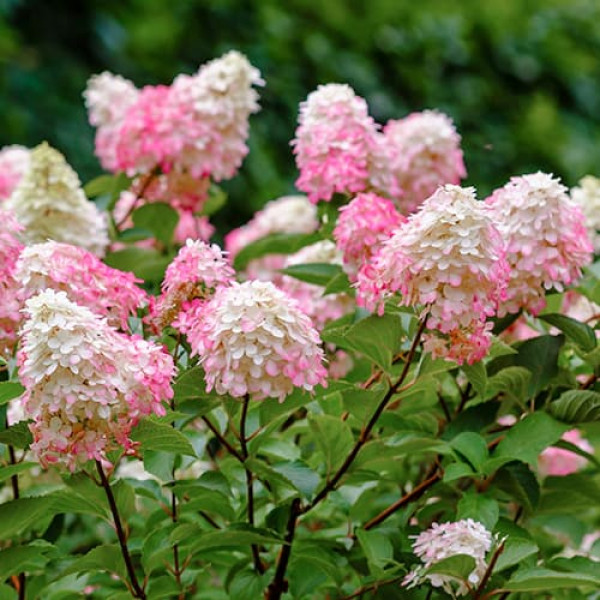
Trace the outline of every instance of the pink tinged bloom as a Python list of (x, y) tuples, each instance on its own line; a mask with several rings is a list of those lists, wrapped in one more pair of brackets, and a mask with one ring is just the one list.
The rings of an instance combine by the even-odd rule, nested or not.
[[(201, 301), (193, 305), (203, 304), (212, 296), (217, 288), (230, 285), (234, 279), (235, 273), (220, 248), (215, 244), (209, 245), (201, 241), (188, 239), (175, 258), (167, 268), (162, 286), (162, 292), (156, 304), (155, 311), (156, 316), (163, 326), (172, 323), (182, 309), (186, 310), (185, 304), (197, 300)], [(180, 325), (189, 322), (189, 318), (183, 317), (179, 318)], [(182, 332), (186, 332), (188, 326), (184, 325)]]
[(393, 176), (402, 195), (398, 202), (403, 213), (410, 214), (442, 184), (458, 184), (466, 175), (460, 143), (461, 139), (449, 117), (438, 111), (427, 110), (419, 113), (414, 113), (403, 119), (388, 121), (383, 130), (384, 144), (387, 149), (389, 171)]
[(368, 108), (365, 100), (357, 96), (349, 86), (344, 84), (328, 84), (319, 86), (300, 106), (299, 125), (296, 131), (296, 136), (292, 143), (300, 175), (296, 182), (298, 188), (308, 194), (309, 198), (314, 204), (321, 200), (330, 201), (334, 193), (347, 194), (355, 194), (366, 190), (369, 185), (369, 166), (376, 144), (377, 127), (374, 121), (368, 114)]
[(26, 318), (22, 331), (22, 342), (18, 355), (20, 378), (26, 390), (23, 396), (25, 416), (34, 421), (30, 426), (34, 439), (31, 449), (44, 466), (57, 463), (65, 465), (72, 471), (91, 460), (107, 461), (107, 452), (116, 449), (132, 452), (134, 445), (129, 436), (132, 429), (142, 417), (152, 414), (165, 415), (164, 401), (172, 398), (171, 380), (175, 372), (172, 358), (158, 346), (140, 338), (127, 336), (110, 327), (104, 318), (69, 300), (65, 292), (46, 290), (26, 301)]
[[(496, 314), (498, 303), (504, 298), (508, 269), (504, 256), (503, 241), (483, 205), (476, 200), (474, 189), (445, 185), (424, 202), (419, 211), (408, 218), (381, 247), (370, 263), (364, 263), (358, 274), (357, 289), (357, 300), (360, 305), (383, 314), (384, 300), (397, 292), (401, 293), (400, 304), (409, 306), (422, 307), (429, 312), (427, 327), (438, 332), (430, 338), (430, 348), (439, 356), (443, 351), (439, 338), (447, 340), (447, 356), (459, 361), (474, 362), (489, 346), (491, 339), (486, 319)], [(453, 341), (463, 348), (456, 357), (451, 346)]]
[(407, 219), (399, 214), (391, 200), (378, 196), (373, 193), (360, 193), (350, 203), (340, 208), (339, 215), (333, 234), (337, 245), (343, 255), (344, 269), (354, 281), (358, 270), (362, 264), (369, 261), (382, 243), (390, 237), (395, 229)]
[(0, 210), (0, 357), (6, 357), (12, 355), (17, 341), (19, 325), (22, 319), (21, 310), (21, 285), (15, 277), (16, 266), (18, 258), (23, 246), (18, 237), (23, 228), (9, 211)]
[(205, 373), (205, 378), (208, 390), (215, 389), (218, 394), (243, 397), (247, 394), (257, 400), (272, 397), (281, 401), (297, 387), (312, 391), (317, 385), (326, 383), (326, 370), (323, 365), (323, 351), (320, 344), (320, 339), (310, 320), (299, 308), (294, 300), (268, 282), (251, 281), (240, 284), (234, 282), (231, 286), (218, 288), (193, 329), (188, 332), (188, 338), (194, 354), (198, 354)]
[[(337, 319), (354, 310), (355, 304), (352, 298), (346, 294), (341, 293), (324, 295), (324, 287), (301, 281), (285, 274), (277, 283), (278, 287), (284, 290), (288, 295), (296, 300), (300, 309), (309, 316), (316, 328), (321, 331), (327, 322)], [(334, 264), (341, 264), (342, 260), (341, 254), (332, 241), (324, 240), (303, 248), (296, 253), (287, 257), (284, 266), (286, 267), (303, 264), (317, 263)]]
[(44, 142), (31, 151), (29, 170), (21, 179), (10, 198), (4, 204), (4, 208), (12, 211), (23, 228), (22, 237), (27, 244), (40, 243), (49, 240), (71, 244), (82, 247), (99, 256), (103, 255), (108, 243), (108, 229), (105, 217), (92, 202), (88, 201), (82, 189), (78, 176), (66, 161), (62, 154)]
[[(427, 582), (434, 587), (440, 587), (453, 597), (467, 595), (470, 588), (476, 588), (480, 583), (487, 569), (486, 554), (490, 551), (493, 539), (491, 534), (482, 524), (471, 519), (439, 524), (435, 522), (431, 527), (414, 538), (413, 550), (424, 564), (409, 573), (403, 582), (403, 586), (412, 587)], [(475, 567), (468, 577), (468, 585), (463, 581), (448, 575), (438, 574), (424, 574), (426, 569), (445, 559), (457, 555), (469, 555), (475, 560)]]
[[(585, 458), (580, 456), (569, 450), (553, 447), (549, 447), (542, 452), (538, 459), (538, 467), (539, 471), (542, 476), (563, 476), (571, 474), (586, 466), (587, 462)], [(582, 437), (580, 431), (575, 428), (566, 432), (561, 439), (573, 444), (585, 452), (593, 454), (595, 450), (590, 443), (586, 439)]]
[(550, 175), (540, 172), (512, 178), (508, 184), (494, 192), (486, 201), (491, 216), (505, 241), (507, 259), (510, 266), (510, 277), (506, 299), (500, 307), (500, 315), (517, 312), (522, 308), (536, 315), (545, 307), (545, 291), (554, 287), (561, 292), (565, 286), (573, 284), (580, 276), (582, 266), (589, 263), (592, 257), (592, 246), (586, 231), (584, 217), (579, 206), (568, 197), (566, 188)]
[(22, 251), (16, 266), (15, 276), (21, 287), (23, 296), (28, 297), (46, 289), (65, 292), (71, 301), (88, 308), (99, 315), (105, 316), (112, 327), (128, 330), (128, 317), (137, 315), (137, 310), (148, 303), (147, 294), (135, 284), (143, 282), (132, 274), (108, 267), (94, 255), (82, 248), (62, 243), (50, 241), (45, 243), (32, 245)]
[(585, 219), (585, 225), (588, 231), (588, 234), (593, 243), (595, 253), (600, 251), (600, 179), (589, 175), (581, 179), (578, 186), (571, 189), (570, 193), (572, 200), (580, 206)]
[(30, 151), (25, 147), (17, 145), (11, 145), (2, 148), (0, 151), (0, 204), (10, 196), (21, 179), (29, 168)]

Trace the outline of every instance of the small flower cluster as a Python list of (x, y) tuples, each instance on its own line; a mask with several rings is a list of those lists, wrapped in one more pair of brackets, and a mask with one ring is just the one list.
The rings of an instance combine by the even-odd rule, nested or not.
[(133, 450), (133, 442), (128, 438), (131, 430), (142, 416), (166, 413), (162, 403), (173, 395), (170, 383), (174, 370), (172, 359), (158, 346), (137, 337), (130, 337), (111, 328), (104, 318), (69, 300), (65, 292), (46, 290), (27, 300), (25, 310), (26, 318), (22, 332), (22, 343), (18, 355), (21, 380), (26, 389), (23, 398), (25, 416), (34, 421), (30, 426), (34, 439), (31, 449), (43, 465), (62, 463), (72, 470), (92, 459), (108, 463), (106, 453), (114, 449)]
[(323, 354), (318, 333), (313, 327), (310, 320), (286, 294), (268, 282), (251, 281), (240, 284), (233, 282), (230, 286), (218, 288), (203, 312), (203, 319), (187, 335), (194, 354), (198, 354), (204, 370), (208, 390), (215, 389), (218, 394), (242, 397), (248, 395), (257, 400), (276, 396), (281, 402), (296, 386), (311, 391), (316, 385), (325, 383), (326, 371), (322, 364)]
[(504, 258), (503, 241), (483, 205), (476, 201), (474, 189), (447, 185), (442, 187), (421, 206), (420, 210), (409, 217), (380, 248), (372, 262), (364, 264), (358, 274), (358, 303), (372, 310), (377, 309), (382, 315), (384, 299), (398, 291), (402, 294), (401, 304), (412, 306), (424, 306), (428, 314), (427, 328), (438, 331), (429, 337), (429, 347), (436, 356), (445, 356), (452, 347), (453, 357), (460, 364), (465, 360), (470, 363), (483, 357), (490, 344), (489, 328), (485, 321), (496, 313), (498, 303), (503, 299), (508, 275), (508, 267)]
[(593, 243), (595, 252), (600, 252), (600, 179), (589, 175), (581, 179), (578, 186), (571, 189), (570, 193), (572, 200), (580, 206), (585, 219), (585, 223), (589, 236)]
[[(403, 583), (404, 586), (412, 587), (428, 581), (433, 587), (441, 588), (452, 596), (465, 596), (471, 588), (476, 587), (480, 584), (487, 570), (486, 555), (491, 550), (493, 538), (491, 534), (482, 524), (471, 519), (439, 524), (434, 522), (431, 528), (417, 535), (413, 547), (414, 551), (424, 564), (408, 574)], [(466, 582), (449, 575), (435, 573), (427, 575), (426, 570), (441, 561), (456, 555), (464, 555), (471, 556), (475, 561), (475, 568), (469, 575)]]
[(108, 244), (107, 221), (93, 203), (87, 200), (77, 175), (58, 151), (43, 143), (31, 151), (29, 169), (22, 177), (11, 195), (2, 206), (13, 213), (24, 228), (22, 236), (26, 243), (31, 244), (53, 240), (82, 247), (97, 255), (102, 256)]
[(591, 261), (592, 247), (585, 228), (583, 215), (579, 206), (569, 198), (566, 188), (550, 175), (539, 172), (512, 178), (508, 184), (494, 192), (486, 201), (490, 216), (496, 224), (506, 244), (506, 257), (511, 269), (506, 300), (500, 305), (499, 314), (516, 313), (522, 308), (536, 315), (545, 307), (545, 291), (554, 287), (560, 291), (580, 277), (581, 267)]

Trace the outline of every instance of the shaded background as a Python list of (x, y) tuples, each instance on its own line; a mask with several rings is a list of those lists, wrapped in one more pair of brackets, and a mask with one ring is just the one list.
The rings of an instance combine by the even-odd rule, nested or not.
[(85, 182), (101, 172), (93, 153), (93, 130), (88, 124), (81, 94), (90, 75), (107, 69), (132, 79), (136, 85), (168, 83), (180, 72), (194, 73), (200, 64), (235, 47), (246, 54), (268, 82), (261, 92), (262, 111), (251, 118), (250, 153), (238, 177), (222, 186), (230, 193), (230, 203), (216, 218), (222, 232), (243, 222), (266, 201), (294, 190), (295, 167), (289, 143), (294, 134), (299, 103), (320, 83), (346, 82), (368, 100), (372, 116), (380, 122), (426, 108), (438, 108), (452, 116), (461, 134), (469, 176), (465, 184), (477, 186), (481, 198), (513, 175), (539, 170), (555, 173), (570, 187), (585, 173), (600, 175), (600, 2), (596, 0), (469, 0), (453, 3), (442, 0), (284, 0), (0, 0), (0, 145), (15, 143), (31, 146), (45, 139), (63, 152)]

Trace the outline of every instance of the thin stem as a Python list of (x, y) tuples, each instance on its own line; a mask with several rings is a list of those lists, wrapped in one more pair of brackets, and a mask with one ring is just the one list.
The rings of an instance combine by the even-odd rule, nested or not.
[[(246, 422), (250, 399), (248, 393), (243, 400), (240, 422), (240, 428), (239, 432), (240, 436), (241, 454), (243, 458), (243, 463), (247, 459), (249, 455), (247, 447), (246, 428)], [(250, 525), (254, 526), (255, 522), (254, 513), (253, 473), (245, 466), (247, 501), (248, 521)], [(254, 565), (256, 571), (262, 574), (264, 570), (259, 554), (259, 550), (257, 544), (252, 544), (251, 547)]]
[(349, 454), (333, 476), (315, 497), (312, 502), (303, 509), (303, 513), (310, 511), (326, 497), (331, 491), (335, 489), (340, 480), (352, 464), (362, 447), (367, 441), (373, 428), (384, 410), (391, 399), (401, 386), (408, 374), (411, 363), (416, 351), (426, 324), (428, 313), (422, 318), (407, 357), (404, 367), (398, 379), (389, 389), (375, 411), (367, 424), (362, 430), (358, 439)]
[(113, 518), (118, 539), (122, 554), (130, 581), (132, 589), (132, 596), (142, 600), (146, 600), (146, 595), (143, 589), (140, 585), (138, 581), (130, 554), (127, 545), (126, 536), (122, 526), (120, 517), (113, 493), (106, 475), (100, 462), (96, 460), (96, 467), (100, 477), (101, 485), (105, 491)]
[(421, 497), (427, 490), (440, 480), (442, 476), (440, 472), (437, 472), (432, 475), (423, 481), (412, 490), (406, 494), (387, 508), (371, 519), (363, 526), (363, 530), (369, 530), (380, 524), (395, 512)]
[(142, 199), (150, 184), (159, 173), (159, 168), (155, 167), (147, 176), (136, 195), (130, 208), (117, 224), (116, 222), (114, 227), (118, 230), (127, 220), (133, 212), (137, 206), (138, 202)]
[(223, 446), (227, 449), (230, 454), (236, 458), (239, 462), (243, 463), (245, 459), (226, 439), (219, 431), (207, 416), (202, 416), (201, 418), (208, 427)]
[(287, 583), (285, 579), (285, 575), (289, 561), (298, 518), (301, 513), (300, 498), (295, 498), (291, 504), (284, 542), (277, 563), (275, 575), (267, 590), (266, 596), (266, 600), (279, 600), (284, 592), (287, 591)]
[(375, 582), (371, 584), (362, 586), (347, 596), (343, 596), (340, 600), (351, 600), (355, 598), (360, 598), (364, 594), (372, 590), (377, 591), (382, 587), (395, 583), (403, 579), (403, 577), (395, 577), (395, 578), (384, 581)]
[(474, 600), (481, 600), (483, 593), (492, 574), (494, 568), (499, 557), (502, 553), (504, 551), (505, 543), (503, 540), (496, 549), (493, 554), (489, 564), (483, 577), (478, 587), (475, 591), (473, 597)]
[[(18, 580), (18, 600), (25, 600), (26, 594), (26, 577), (24, 571), (18, 574), (17, 582)], [(20, 497), (19, 483), (17, 474), (11, 475), (11, 484), (14, 500), (18, 500)], [(17, 463), (14, 446), (8, 445), (10, 464), (15, 466)]]
[[(180, 590), (178, 600), (185, 600), (185, 591), (181, 579), (182, 570), (180, 565), (179, 548), (178, 544), (176, 542), (173, 547), (173, 573), (178, 586)], [(173, 489), (171, 492), (171, 519), (173, 524), (178, 523), (178, 514), (177, 497)], [(173, 398), (170, 403), (170, 407), (172, 411), (175, 411), (175, 402)], [(176, 362), (176, 354), (180, 339), (180, 336), (178, 336), (175, 353), (174, 353)], [(175, 465), (173, 465), (172, 472), (172, 479), (175, 480)], [(170, 423), (174, 430), (176, 425), (174, 421)]]

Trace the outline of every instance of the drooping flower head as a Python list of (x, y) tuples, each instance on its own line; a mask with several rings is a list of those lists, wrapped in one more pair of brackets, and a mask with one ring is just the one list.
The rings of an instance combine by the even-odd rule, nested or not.
[[(172, 323), (186, 303), (204, 304), (218, 287), (230, 285), (234, 278), (235, 273), (217, 244), (209, 245), (199, 240), (195, 241), (188, 239), (175, 258), (167, 268), (162, 286), (162, 293), (156, 304), (156, 315), (163, 325)], [(183, 321), (189, 321), (183, 317)]]
[(0, 210), (0, 357), (11, 355), (17, 342), (19, 324), (22, 318), (20, 311), (21, 307), (21, 300), (20, 285), (15, 276), (16, 264), (23, 245), (18, 237), (23, 228), (9, 211)]
[(441, 587), (444, 591), (453, 596), (465, 596), (469, 590), (465, 582), (450, 575), (440, 574), (424, 574), (426, 569), (445, 559), (457, 555), (467, 555), (475, 559), (475, 567), (468, 577), (469, 586), (477, 588), (480, 583), (487, 569), (486, 554), (490, 551), (493, 539), (491, 534), (482, 524), (471, 519), (439, 524), (435, 522), (430, 528), (417, 536), (413, 545), (414, 552), (424, 564), (413, 571), (405, 578), (403, 585), (411, 587), (428, 581), (433, 587)]
[(406, 220), (396, 209), (392, 201), (372, 193), (360, 193), (350, 203), (340, 208), (339, 215), (333, 234), (337, 245), (343, 255), (344, 269), (352, 279), (355, 279), (359, 268), (363, 263), (369, 261), (373, 255), (383, 242), (390, 237), (393, 231)]
[(43, 143), (31, 151), (29, 170), (22, 178), (11, 196), (5, 203), (5, 208), (11, 210), (24, 228), (22, 235), (27, 244), (37, 243), (53, 240), (79, 246), (101, 256), (108, 244), (107, 224), (104, 217), (92, 202), (88, 201), (81, 187), (80, 181), (74, 170), (70, 167), (61, 153), (50, 147), (47, 143)]
[(448, 185), (442, 187), (421, 206), (420, 210), (409, 217), (382, 246), (370, 263), (365, 263), (359, 272), (357, 286), (359, 304), (382, 314), (384, 300), (397, 292), (401, 293), (400, 304), (425, 308), (429, 313), (427, 327), (451, 338), (446, 342), (449, 351), (452, 337), (460, 338), (464, 353), (458, 362), (478, 360), (489, 345), (490, 339), (485, 323), (487, 318), (495, 315), (499, 301), (503, 299), (508, 269), (504, 256), (503, 241), (482, 204), (476, 201), (474, 189)]
[(28, 148), (17, 145), (12, 145), (1, 148), (0, 152), (0, 204), (11, 195), (17, 185), (29, 167), (29, 160), (30, 152)]
[(231, 286), (218, 288), (199, 321), (196, 328), (188, 333), (188, 338), (194, 354), (198, 354), (205, 373), (207, 389), (238, 398), (249, 395), (254, 399), (277, 398), (281, 401), (297, 387), (311, 391), (317, 385), (325, 383), (326, 371), (322, 363), (323, 355), (319, 337), (310, 320), (298, 307), (295, 301), (269, 282), (250, 281), (239, 284), (234, 282)]
[(402, 195), (398, 202), (403, 213), (410, 214), (442, 184), (458, 184), (466, 175), (460, 143), (461, 139), (449, 117), (438, 111), (427, 110), (422, 112), (414, 113), (402, 119), (388, 121), (383, 130), (383, 134), (388, 152), (389, 169), (395, 178)]
[(296, 137), (292, 143), (300, 175), (296, 182), (298, 188), (308, 194), (309, 199), (316, 204), (319, 200), (330, 201), (334, 193), (353, 194), (366, 190), (369, 185), (369, 163), (375, 144), (377, 129), (375, 122), (368, 114), (368, 108), (365, 100), (357, 96), (349, 86), (344, 84), (329, 84), (319, 86), (300, 106), (299, 125), (296, 131)]
[(30, 426), (34, 439), (31, 449), (43, 465), (61, 463), (73, 470), (91, 460), (107, 461), (106, 453), (114, 449), (131, 450), (134, 444), (129, 437), (131, 430), (144, 415), (166, 413), (162, 402), (172, 397), (171, 380), (174, 370), (172, 358), (159, 347), (138, 337), (130, 337), (111, 328), (104, 318), (69, 300), (65, 292), (46, 290), (26, 301), (26, 319), (22, 331), (22, 344), (18, 354), (20, 378), (26, 390), (23, 396), (25, 416), (34, 421)]
[[(556, 447), (548, 447), (540, 455), (538, 459), (538, 468), (542, 476), (565, 476), (574, 473), (587, 465), (587, 460), (583, 457), (569, 450)], [(586, 452), (593, 454), (594, 449), (587, 439), (583, 438), (579, 429), (572, 429), (563, 434), (561, 439), (574, 445)]]
[(135, 284), (143, 282), (135, 278), (133, 274), (109, 267), (93, 254), (82, 248), (68, 244), (51, 241), (26, 247), (22, 252), (17, 263), (15, 277), (21, 286), (24, 297), (28, 297), (46, 289), (66, 292), (70, 300), (88, 308), (97, 314), (106, 317), (112, 327), (128, 330), (128, 317), (137, 315), (137, 309), (148, 303), (147, 294)]
[(600, 179), (589, 175), (582, 178), (577, 187), (572, 188), (570, 192), (572, 200), (576, 202), (580, 207), (583, 213), (587, 230), (596, 252), (600, 252)]
[(511, 268), (506, 300), (500, 307), (500, 315), (517, 312), (522, 308), (537, 315), (545, 305), (545, 291), (554, 287), (560, 291), (577, 280), (581, 274), (581, 267), (590, 262), (592, 255), (592, 245), (586, 232), (583, 215), (579, 206), (569, 198), (566, 188), (550, 175), (540, 172), (512, 178), (509, 183), (494, 192), (486, 201), (491, 216), (505, 241), (507, 259)]

